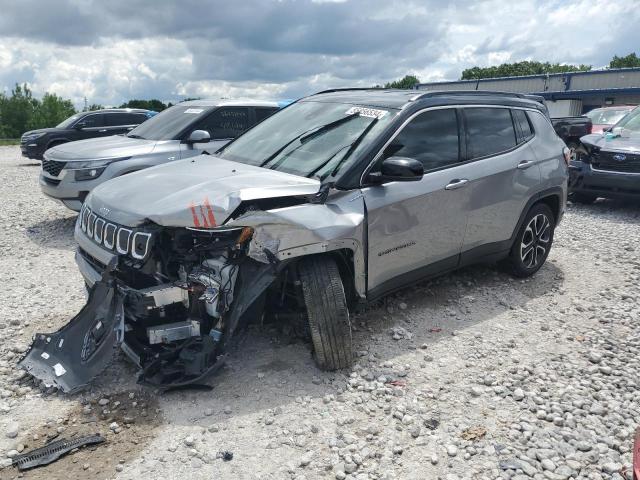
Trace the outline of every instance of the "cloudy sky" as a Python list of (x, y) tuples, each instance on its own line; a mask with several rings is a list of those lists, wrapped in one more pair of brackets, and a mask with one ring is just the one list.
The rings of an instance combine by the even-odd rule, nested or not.
[(413, 73), (424, 81), (458, 79), (464, 68), (531, 59), (565, 63), (585, 63), (604, 67), (614, 54), (625, 55), (640, 47), (640, 11), (637, 0), (517, 1), (429, 0), (396, 2), (392, 0), (347, 1), (183, 0), (172, 2), (157, 0), (0, 0), (0, 90), (10, 90), (16, 82), (28, 82), (37, 96), (49, 91), (73, 100), (80, 107), (85, 96), (90, 103), (114, 105), (131, 98), (156, 98), (175, 101), (186, 96), (209, 97), (295, 98), (326, 88), (342, 86), (371, 86)]

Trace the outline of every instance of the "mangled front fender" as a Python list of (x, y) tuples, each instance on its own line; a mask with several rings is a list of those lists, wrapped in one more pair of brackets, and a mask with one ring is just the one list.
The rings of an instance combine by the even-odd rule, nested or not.
[(250, 226), (255, 230), (247, 253), (253, 259), (266, 264), (273, 260), (285, 260), (308, 255), (346, 249), (352, 251), (354, 264), (354, 282), (357, 294), (364, 298), (366, 290), (364, 239), (365, 235), (365, 212), (363, 196), (360, 191), (336, 192), (324, 203), (309, 203), (266, 211), (251, 211), (227, 223), (227, 226)]
[(109, 365), (117, 348), (122, 342), (124, 334), (124, 322), (123, 299), (116, 286), (111, 271), (107, 270), (100, 281), (96, 282), (90, 292), (88, 302), (69, 323), (54, 333), (38, 333), (26, 355), (19, 361), (18, 366), (49, 386), (56, 386), (66, 393), (74, 393), (89, 383)]

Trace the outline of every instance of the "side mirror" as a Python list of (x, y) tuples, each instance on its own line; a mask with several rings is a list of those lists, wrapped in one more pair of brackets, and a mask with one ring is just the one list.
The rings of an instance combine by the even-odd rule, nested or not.
[(606, 133), (611, 132), (613, 127), (612, 126), (608, 126), (610, 127), (603, 128), (603, 133)]
[(389, 157), (382, 162), (380, 173), (373, 173), (368, 176), (373, 183), (381, 183), (393, 181), (419, 181), (424, 176), (424, 167), (422, 163), (415, 159), (404, 157)]
[(76, 123), (73, 128), (77, 130), (81, 130), (85, 128), (87, 126), (86, 122), (81, 121), (81, 122)]
[(195, 130), (190, 133), (189, 137), (184, 142), (188, 144), (199, 143), (205, 143), (210, 142), (211, 138), (209, 132), (204, 130)]

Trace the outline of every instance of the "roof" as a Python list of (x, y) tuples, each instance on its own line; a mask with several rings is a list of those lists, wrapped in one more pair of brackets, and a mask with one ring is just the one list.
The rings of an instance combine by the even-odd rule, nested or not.
[(106, 112), (110, 112), (133, 113), (144, 113), (152, 111), (152, 110), (143, 109), (137, 108), (103, 108), (105, 109), (93, 110), (85, 112), (79, 112), (82, 113), (87, 113)]
[(219, 107), (222, 106), (240, 106), (263, 107), (279, 107), (279, 103), (275, 101), (245, 100), (229, 100), (221, 99), (217, 100), (205, 99), (199, 99), (197, 100), (191, 100), (179, 103), (178, 105), (185, 106)]
[(514, 93), (467, 90), (425, 91), (372, 88), (360, 89), (355, 88), (351, 89), (336, 89), (324, 91), (304, 98), (300, 101), (311, 101), (345, 103), (386, 108), (401, 108), (411, 103), (423, 102), (429, 100), (431, 104), (444, 103), (450, 104), (452, 101), (466, 103), (507, 103), (512, 105), (516, 103), (539, 108), (541, 99), (533, 96)]

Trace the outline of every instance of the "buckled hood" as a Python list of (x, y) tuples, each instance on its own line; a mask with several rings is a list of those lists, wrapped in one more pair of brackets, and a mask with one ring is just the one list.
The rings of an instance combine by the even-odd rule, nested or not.
[(77, 141), (62, 144), (47, 150), (46, 155), (47, 159), (66, 162), (96, 160), (137, 156), (151, 153), (159, 142), (155, 140), (151, 140), (132, 138), (122, 135), (113, 135), (109, 136)]
[(640, 153), (640, 136), (636, 135), (628, 136), (614, 136), (610, 134), (592, 134), (584, 136), (580, 139), (582, 143), (589, 146), (598, 148), (605, 151), (632, 153)]
[(134, 227), (149, 221), (165, 226), (209, 228), (222, 225), (243, 201), (290, 196), (312, 195), (319, 191), (320, 181), (277, 171), (224, 160), (214, 156), (203, 155), (169, 163), (113, 179), (95, 188), (87, 198), (85, 203), (94, 212), (107, 220), (126, 226)]

